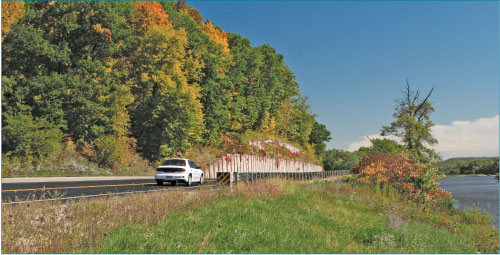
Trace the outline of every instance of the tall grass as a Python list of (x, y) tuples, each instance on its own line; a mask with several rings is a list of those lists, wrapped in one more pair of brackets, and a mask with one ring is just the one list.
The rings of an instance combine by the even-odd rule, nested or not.
[(68, 203), (54, 202), (36, 202), (23, 204), (2, 206), (2, 253), (78, 253), (94, 247), (114, 229), (131, 224), (149, 224), (168, 220), (173, 212), (184, 209), (192, 210), (211, 202), (218, 196), (218, 190), (206, 189), (199, 192), (176, 189), (171, 191), (157, 192), (145, 194), (136, 194), (119, 197), (103, 198), (66, 202)]

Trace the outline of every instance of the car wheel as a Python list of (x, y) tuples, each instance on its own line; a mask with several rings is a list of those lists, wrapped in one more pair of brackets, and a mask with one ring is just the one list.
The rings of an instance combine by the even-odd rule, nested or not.
[(186, 187), (187, 185), (188, 187), (192, 185), (192, 176), (190, 175), (189, 174), (188, 179), (186, 183)]
[(200, 179), (199, 184), (202, 185), (204, 181), (204, 178), (203, 173), (200, 177)]
[(172, 186), (176, 186), (176, 182), (175, 181), (171, 181), (170, 184)]
[(158, 186), (163, 186), (163, 181), (161, 180), (156, 180)]

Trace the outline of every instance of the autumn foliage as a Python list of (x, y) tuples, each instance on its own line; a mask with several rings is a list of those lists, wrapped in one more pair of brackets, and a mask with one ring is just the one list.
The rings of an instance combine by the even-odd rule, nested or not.
[(10, 29), (12, 24), (14, 24), (17, 20), (23, 16), (25, 12), (23, 6), (24, 8), (24, 2), (22, 1), (3, 1), (1, 2), (2, 8), (2, 34), (4, 34), (8, 33)]
[(135, 26), (135, 31), (144, 33), (152, 26), (165, 26), (170, 27), (172, 26), (168, 19), (168, 15), (167, 14), (160, 3), (155, 1), (134, 1), (133, 3), (135, 7), (136, 11), (135, 15), (132, 21)]
[(451, 195), (449, 192), (439, 189), (437, 183), (437, 176), (434, 170), (428, 168), (424, 165), (420, 164), (414, 160), (399, 154), (390, 155), (382, 153), (365, 156), (361, 162), (353, 167), (353, 173), (359, 173), (358, 181), (361, 183), (384, 186), (385, 185), (394, 188), (405, 197), (421, 201), (437, 204), (441, 204), (451, 200)]
[[(226, 33), (223, 29), (209, 21), (204, 22), (200, 12), (182, 1), (2, 1), (2, 150), (5, 156), (35, 162), (54, 154), (58, 154), (63, 140), (76, 144), (75, 150), (88, 159), (116, 171), (131, 164), (138, 155), (151, 162), (160, 162), (165, 158), (187, 153), (190, 149), (223, 144), (222, 134), (241, 136), (247, 131), (268, 132), (279, 135), (307, 149), (324, 141), (310, 139), (316, 115), (311, 113), (292, 72), (285, 64), (284, 57), (268, 44), (252, 48), (250, 40), (234, 33)], [(285, 154), (278, 145), (268, 150), (272, 155)], [(48, 145), (43, 153), (39, 153), (40, 144)], [(228, 145), (228, 151), (237, 150)]]
[(209, 21), (207, 21), (207, 22), (201, 25), (201, 27), (206, 34), (209, 35), (210, 39), (216, 43), (217, 44), (221, 46), (224, 52), (229, 52), (229, 48), (228, 39), (226, 32), (219, 28), (214, 27), (214, 24)]

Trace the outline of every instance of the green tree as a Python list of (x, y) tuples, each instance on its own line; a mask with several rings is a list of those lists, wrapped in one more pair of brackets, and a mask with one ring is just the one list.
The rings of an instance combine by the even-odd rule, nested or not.
[(310, 135), (313, 129), (315, 116), (314, 114), (310, 113), (310, 105), (307, 104), (307, 97), (301, 97), (293, 99), (293, 101), (287, 100), (284, 101), (281, 108), (279, 109), (276, 121), (276, 132), (280, 135), (292, 141), (297, 142), (302, 145), (306, 145), (310, 138)]
[(233, 88), (226, 74), (230, 64), (230, 56), (228, 52), (225, 52), (222, 46), (211, 39), (209, 34), (205, 32), (199, 22), (199, 17), (194, 17), (184, 10), (191, 9), (184, 3), (178, 2), (165, 1), (161, 3), (175, 29), (186, 31), (188, 42), (185, 48), (186, 55), (184, 64), (188, 84), (196, 85), (201, 88), (201, 96), (200, 101), (203, 105), (202, 109), (204, 117), (204, 124), (205, 130), (203, 133), (204, 142), (216, 142), (220, 138), (220, 134), (229, 131), (230, 125), (230, 114), (229, 109), (231, 102), (231, 95)]
[(326, 126), (315, 121), (313, 127), (313, 128), (309, 136), (309, 143), (314, 145), (316, 156), (321, 160), (324, 156), (326, 146), (325, 142), (327, 142), (331, 140), (331, 135), (330, 131), (326, 129)]
[(63, 135), (58, 126), (55, 125), (43, 118), (34, 118), (30, 115), (21, 113), (13, 114), (5, 113), (3, 118), (2, 129), (2, 148), (8, 157), (12, 156), (23, 157), (29, 161), (39, 159), (48, 156), (53, 153), (58, 152), (61, 148), (61, 144)]
[(20, 113), (45, 120), (58, 127), (65, 133), (69, 134), (73, 140), (96, 146), (103, 137), (112, 135), (118, 140), (128, 143), (128, 115), (127, 108), (132, 99), (123, 62), (136, 46), (136, 38), (130, 33), (128, 23), (133, 13), (133, 6), (129, 3), (95, 2), (26, 2), (25, 7), (26, 13), (17, 23), (6, 36), (2, 46), (4, 54), (2, 80), (6, 82), (2, 96), (3, 100), (2, 111), (12, 115)]
[(355, 153), (347, 151), (334, 149), (325, 150), (325, 154), (322, 162), (325, 170), (348, 170), (352, 169), (352, 166), (360, 162), (362, 157)]
[(418, 90), (415, 92), (410, 89), (410, 85), (407, 79), (406, 88), (403, 92), (403, 96), (399, 99), (395, 109), (394, 118), (397, 119), (388, 126), (383, 126), (381, 133), (382, 136), (390, 135), (394, 135), (402, 138), (403, 143), (405, 144), (409, 151), (413, 153), (420, 161), (432, 161), (438, 159), (439, 156), (431, 149), (425, 146), (426, 144), (431, 145), (435, 144), (439, 141), (432, 136), (430, 128), (435, 125), (430, 119), (430, 115), (435, 109), (429, 101), (429, 99), (434, 89), (433, 87), (422, 100), (420, 96), (420, 91)]
[(158, 161), (171, 156), (178, 152), (185, 152), (194, 144), (200, 142), (203, 129), (203, 121), (202, 106), (199, 100), (200, 96), (199, 88), (188, 84), (183, 72), (183, 61), (185, 54), (184, 48), (188, 42), (183, 31), (177, 31), (171, 26), (154, 26), (149, 29), (142, 41), (133, 63), (135, 81), (134, 92), (136, 98), (133, 112), (132, 125), (137, 144), (144, 157), (154, 161)]
[[(253, 47), (248, 39), (241, 36), (239, 34), (229, 33), (228, 36), (229, 48), (232, 55), (232, 64), (229, 70), (228, 76), (233, 87), (232, 100), (230, 109), (231, 113), (231, 129), (233, 132), (242, 133), (248, 130), (272, 130), (284, 134), (285, 125), (277, 126), (279, 121), (290, 123), (300, 107), (293, 104), (300, 104), (300, 94), (298, 90), (298, 85), (293, 74), (284, 62), (284, 57), (276, 52), (274, 48), (268, 45)], [(290, 136), (291, 131), (286, 136), (292, 139), (297, 137)], [(275, 126), (277, 129), (273, 130)]]
[(263, 94), (259, 91), (261, 86), (259, 82), (260, 73), (258, 67), (262, 65), (262, 60), (258, 55), (256, 51), (252, 48), (249, 40), (237, 34), (232, 33), (228, 33), (229, 46), (232, 56), (233, 63), (230, 68), (228, 76), (234, 88), (230, 110), (231, 114), (231, 131), (239, 133), (243, 133), (249, 130), (255, 130), (258, 126), (257, 121), (261, 113), (257, 110), (262, 102), (258, 100), (266, 100), (266, 98), (258, 99)]
[(399, 144), (395, 141), (390, 139), (380, 139), (376, 138), (374, 139), (370, 139), (371, 144), (372, 143), (370, 147), (360, 147), (355, 153), (362, 157), (373, 154), (381, 153), (390, 154), (390, 155), (398, 153), (403, 153), (405, 149), (404, 146), (403, 146)]

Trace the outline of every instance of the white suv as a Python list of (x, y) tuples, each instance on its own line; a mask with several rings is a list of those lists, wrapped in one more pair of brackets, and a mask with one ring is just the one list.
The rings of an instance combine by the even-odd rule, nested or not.
[(165, 181), (170, 183), (171, 185), (175, 186), (177, 182), (182, 182), (186, 184), (186, 186), (191, 186), (193, 182), (197, 182), (201, 185), (203, 183), (204, 179), (203, 171), (190, 160), (188, 159), (167, 159), (162, 165), (157, 168), (155, 178), (158, 185), (162, 186)]

